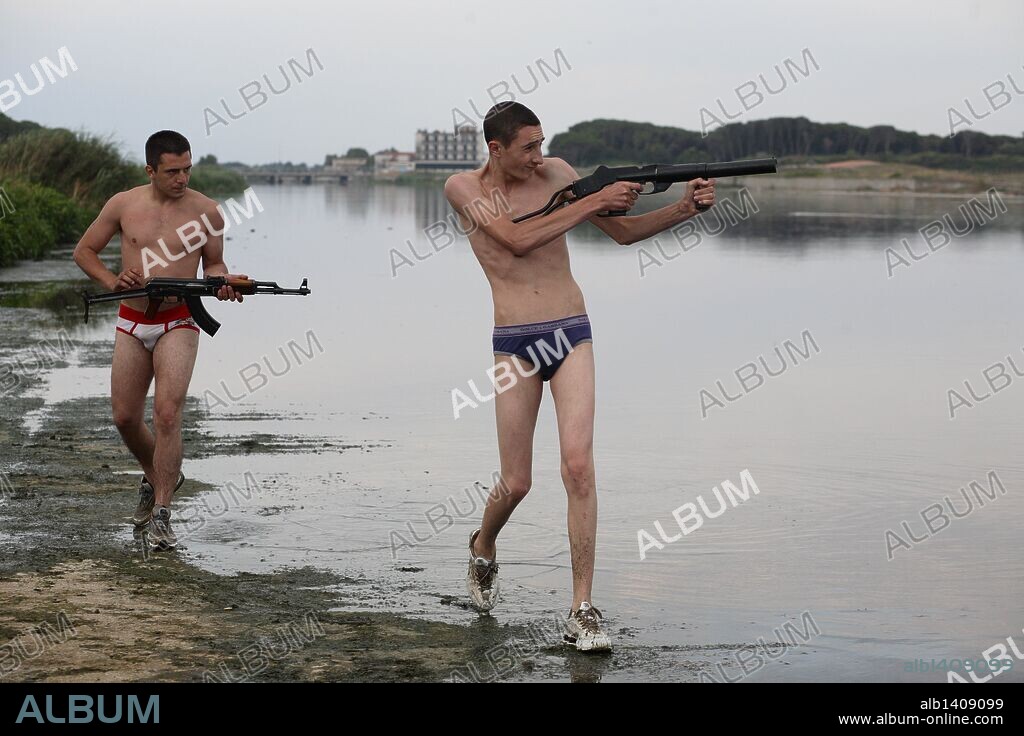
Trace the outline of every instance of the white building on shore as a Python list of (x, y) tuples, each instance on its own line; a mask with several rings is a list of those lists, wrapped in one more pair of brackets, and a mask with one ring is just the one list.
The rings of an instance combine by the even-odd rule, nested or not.
[(456, 132), (419, 130), (416, 134), (415, 170), (434, 171), (455, 171), (479, 168), (487, 158), (487, 151), (481, 130), (471, 125), (463, 125)]
[(398, 151), (393, 148), (377, 152), (373, 155), (374, 169), (374, 175), (385, 177), (411, 173), (415, 170), (415, 153)]
[(334, 155), (329, 155), (326, 157), (324, 169), (331, 173), (337, 173), (349, 175), (354, 175), (364, 170), (368, 162), (368, 158), (358, 157), (349, 157)]

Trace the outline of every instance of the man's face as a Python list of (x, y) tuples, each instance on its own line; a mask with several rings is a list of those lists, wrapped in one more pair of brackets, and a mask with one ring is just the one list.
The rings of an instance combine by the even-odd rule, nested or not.
[(541, 149), (544, 138), (541, 126), (525, 126), (520, 128), (515, 137), (508, 147), (501, 147), (501, 168), (507, 175), (524, 180), (531, 176), (535, 169), (544, 164)]
[(146, 170), (152, 182), (160, 192), (169, 197), (179, 198), (184, 196), (190, 179), (192, 164), (190, 151), (182, 154), (172, 154), (166, 153), (162, 154), (156, 171), (151, 167), (147, 165)]

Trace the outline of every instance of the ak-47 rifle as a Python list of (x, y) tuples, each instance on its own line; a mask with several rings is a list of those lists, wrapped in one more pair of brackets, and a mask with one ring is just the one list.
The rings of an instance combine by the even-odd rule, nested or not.
[[(616, 167), (598, 166), (592, 174), (577, 180), (555, 193), (544, 207), (513, 219), (514, 224), (536, 216), (546, 215), (560, 207), (597, 192), (611, 184), (622, 181), (653, 185), (651, 189), (639, 194), (648, 195), (666, 191), (673, 183), (684, 182), (700, 178), (714, 178), (777, 173), (776, 157), (764, 159), (756, 159), (724, 162)], [(600, 217), (627, 215), (625, 209), (598, 214)], [(571, 199), (562, 199), (568, 192), (573, 195)]]
[(220, 325), (203, 306), (201, 298), (215, 296), (222, 287), (229, 286), (238, 294), (246, 295), (261, 294), (298, 295), (305, 296), (311, 293), (307, 285), (309, 280), (304, 278), (299, 289), (288, 289), (280, 287), (276, 282), (265, 282), (248, 279), (230, 279), (220, 276), (200, 279), (152, 278), (142, 288), (91, 295), (83, 292), (85, 304), (85, 321), (88, 322), (90, 304), (144, 297), (151, 299), (145, 315), (150, 319), (156, 314), (161, 302), (168, 297), (177, 297), (186, 303), (197, 326), (211, 336), (215, 335)]

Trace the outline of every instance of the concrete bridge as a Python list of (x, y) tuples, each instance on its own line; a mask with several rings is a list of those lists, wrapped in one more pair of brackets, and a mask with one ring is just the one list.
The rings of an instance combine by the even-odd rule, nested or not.
[(322, 183), (347, 184), (349, 179), (348, 174), (343, 174), (320, 171), (247, 169), (243, 174), (250, 183), (277, 184), (305, 184)]

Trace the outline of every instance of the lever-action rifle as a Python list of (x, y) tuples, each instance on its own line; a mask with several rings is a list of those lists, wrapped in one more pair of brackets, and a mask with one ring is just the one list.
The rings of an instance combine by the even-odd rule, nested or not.
[(186, 303), (196, 324), (205, 332), (211, 336), (215, 335), (220, 325), (203, 306), (201, 298), (216, 296), (221, 287), (230, 286), (236, 293), (244, 295), (263, 294), (296, 295), (306, 296), (311, 293), (307, 285), (309, 280), (304, 278), (299, 289), (288, 289), (280, 287), (277, 283), (214, 276), (200, 279), (152, 278), (142, 288), (91, 295), (83, 292), (85, 304), (85, 321), (88, 322), (90, 304), (145, 297), (150, 299), (145, 316), (151, 319), (156, 313), (162, 301), (169, 297), (177, 297)]
[[(597, 192), (611, 184), (624, 181), (652, 185), (651, 189), (639, 194), (648, 195), (666, 191), (673, 183), (684, 182), (700, 178), (704, 179), (774, 173), (778, 172), (776, 157), (771, 158), (709, 163), (615, 167), (599, 166), (592, 174), (577, 180), (555, 193), (544, 207), (513, 219), (513, 224), (537, 216), (547, 215), (560, 207)], [(627, 214), (625, 209), (598, 214), (601, 216), (619, 216)], [(568, 192), (573, 195), (571, 199), (562, 199)]]

